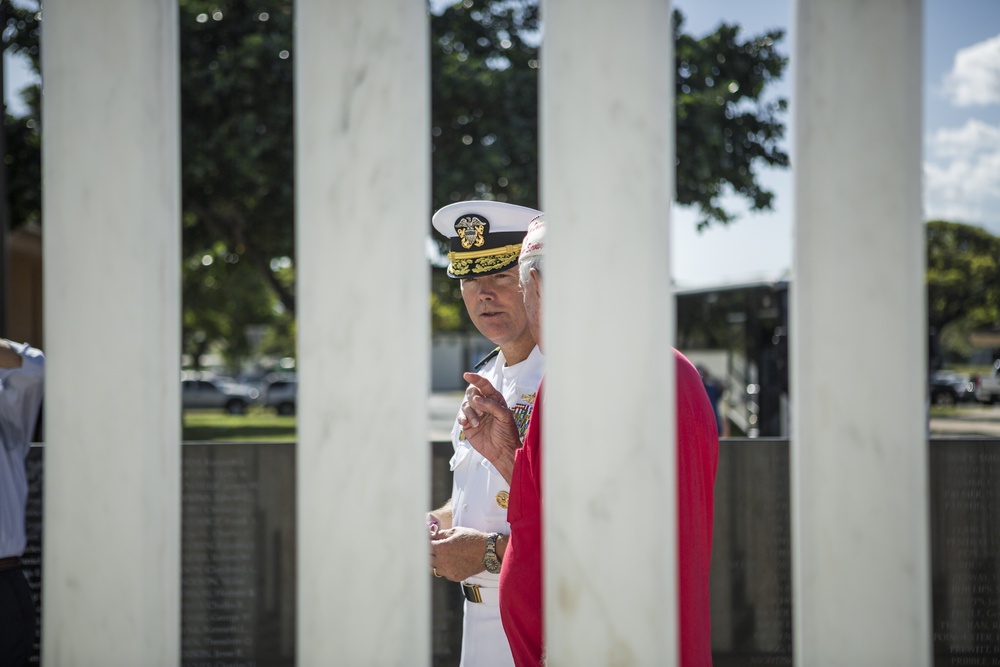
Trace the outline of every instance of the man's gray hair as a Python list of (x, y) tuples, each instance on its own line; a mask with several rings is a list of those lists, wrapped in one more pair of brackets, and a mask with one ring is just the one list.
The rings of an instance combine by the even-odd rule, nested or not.
[(529, 223), (526, 235), (522, 243), (519, 260), (519, 277), (522, 285), (527, 285), (530, 275), (530, 271), (533, 267), (541, 276), (542, 258), (544, 254), (544, 241), (546, 234), (544, 214), (539, 214)]
[(522, 285), (527, 285), (530, 278), (530, 269), (534, 268), (540, 275), (542, 272), (542, 263), (543, 257), (540, 255), (534, 255), (525, 258), (519, 262), (519, 277)]

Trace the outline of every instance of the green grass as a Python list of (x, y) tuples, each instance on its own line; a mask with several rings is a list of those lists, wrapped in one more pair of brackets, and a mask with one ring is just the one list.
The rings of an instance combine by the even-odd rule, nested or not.
[(959, 408), (952, 406), (946, 406), (930, 404), (929, 416), (933, 418), (954, 418), (958, 417), (962, 414)]
[(988, 406), (974, 402), (964, 402), (953, 406), (931, 405), (929, 413), (932, 418), (988, 419), (996, 418)]
[(949, 365), (945, 364), (943, 368), (960, 373), (965, 373), (970, 375), (977, 374), (981, 376), (991, 376), (993, 368), (990, 364), (984, 365), (956, 364)]
[(184, 410), (182, 436), (183, 441), (193, 441), (294, 442), (296, 437), (296, 416), (280, 416), (271, 411), (260, 408), (251, 408), (246, 415), (230, 415), (221, 410)]

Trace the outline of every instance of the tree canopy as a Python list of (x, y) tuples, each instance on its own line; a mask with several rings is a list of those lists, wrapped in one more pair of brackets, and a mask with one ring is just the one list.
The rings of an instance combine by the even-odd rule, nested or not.
[[(538, 90), (540, 17), (537, 2), (524, 0), (464, 0), (431, 17), (433, 208), (466, 199), (494, 199), (538, 207)], [(789, 61), (777, 48), (784, 32), (777, 30), (743, 39), (739, 25), (721, 23), (713, 33), (700, 38), (684, 32), (682, 13), (673, 12), (677, 158), (676, 202), (698, 208), (698, 228), (731, 222), (735, 216), (721, 205), (724, 194), (734, 193), (755, 210), (769, 210), (774, 194), (761, 187), (756, 174), (761, 166), (787, 167), (789, 157), (781, 150), (787, 101), (767, 97), (767, 86), (781, 77)], [(437, 270), (432, 281), (432, 322), (435, 328), (471, 328), (460, 301), (457, 283)], [(664, 63), (664, 76), (669, 76), (669, 64)]]
[(435, 210), (451, 202), (469, 199), (494, 199), (538, 207), (538, 45), (539, 18), (537, 4), (511, 1), (477, 2), (467, 0), (458, 3), (431, 17), (431, 65), (432, 203)]
[[(292, 4), (290, 0), (263, 2), (243, 0), (180, 0), (181, 161), (183, 249), (183, 348), (196, 360), (200, 352), (220, 345), (232, 362), (258, 351), (250, 349), (247, 331), (260, 326), (285, 333), (290, 332), (295, 306), (292, 264), (294, 245)], [(284, 337), (277, 356), (294, 356), (294, 338)]]
[(739, 25), (722, 23), (712, 34), (697, 38), (683, 31), (683, 15), (674, 11), (675, 60), (676, 148), (677, 155), (676, 199), (679, 204), (696, 207), (700, 214), (699, 229), (714, 223), (728, 223), (735, 217), (721, 206), (720, 199), (728, 190), (747, 200), (754, 211), (771, 209), (773, 193), (762, 188), (757, 179), (757, 171), (761, 165), (784, 167), (790, 162), (780, 144), (786, 130), (783, 119), (787, 109), (787, 99), (768, 99), (765, 93), (768, 85), (781, 77), (789, 60), (776, 47), (783, 37), (783, 31), (775, 30), (741, 41)]
[[(293, 0), (179, 0), (180, 37), (184, 346), (191, 355), (215, 346), (237, 358), (252, 352), (245, 332), (261, 325), (279, 332), (272, 344), (283, 355), (293, 354), (294, 288)], [(463, 0), (431, 16), (432, 207), (467, 198), (497, 199), (538, 206), (538, 81), (541, 23), (537, 0)], [(722, 24), (711, 34), (699, 38), (684, 32), (682, 14), (674, 12), (678, 203), (699, 208), (701, 225), (729, 223), (734, 217), (720, 203), (725, 192), (735, 193), (755, 209), (768, 209), (773, 195), (758, 184), (756, 170), (763, 165), (785, 166), (789, 160), (779, 147), (784, 131), (785, 100), (768, 100), (767, 85), (781, 76), (788, 61), (776, 47), (784, 37), (779, 30), (744, 39), (737, 25)], [(6, 119), (8, 168), (13, 220), (41, 220), (39, 127), (39, 98), (36, 91), (28, 100), (32, 112), (23, 119)], [(37, 65), (39, 18), (34, 13), (2, 3), (8, 10), (4, 43), (29, 55)], [(446, 330), (470, 326), (455, 293), (456, 281), (436, 280), (430, 297), (435, 329)]]
[[(434, 208), (462, 199), (491, 198), (532, 206), (538, 206), (538, 77), (541, 19), (536, 2), (521, 0), (464, 0), (431, 17), (433, 200)], [(722, 23), (710, 34), (699, 38), (684, 32), (682, 13), (673, 11), (677, 165), (677, 203), (699, 209), (701, 226), (729, 223), (734, 216), (722, 207), (721, 198), (728, 190), (747, 200), (751, 209), (769, 209), (774, 195), (759, 184), (756, 171), (763, 165), (787, 167), (789, 157), (781, 149), (787, 100), (767, 98), (767, 86), (782, 76), (789, 60), (777, 49), (784, 32), (776, 30), (742, 40), (740, 26)], [(664, 76), (670, 75), (665, 62)]]
[(968, 341), (968, 334), (977, 329), (994, 327), (1000, 324), (1000, 239), (980, 227), (941, 220), (934, 220), (926, 224), (927, 264), (926, 278), (928, 321), (931, 331), (940, 336), (943, 348), (954, 356), (967, 356), (972, 351)]
[[(25, 115), (16, 117), (6, 113), (3, 124), (5, 153), (3, 157), (10, 215), (10, 226), (12, 230), (25, 224), (41, 224), (41, 148), (40, 125), (41, 91), (37, 84), (32, 84), (20, 92), (28, 111)], [(36, 74), (40, 72), (40, 34), (41, 18), (38, 10), (16, 5), (11, 2), (0, 2), (0, 25), (2, 29), (2, 51), (25, 57)]]

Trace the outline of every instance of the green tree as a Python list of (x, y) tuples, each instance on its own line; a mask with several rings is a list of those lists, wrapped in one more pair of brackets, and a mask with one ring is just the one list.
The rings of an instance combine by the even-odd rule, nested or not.
[(772, 31), (741, 41), (740, 26), (722, 23), (712, 34), (698, 38), (683, 32), (683, 15), (674, 10), (675, 61), (676, 147), (677, 154), (676, 197), (679, 204), (697, 207), (700, 213), (699, 230), (713, 223), (728, 223), (735, 217), (722, 207), (719, 200), (729, 190), (748, 201), (752, 210), (770, 210), (774, 193), (760, 187), (755, 170), (761, 165), (784, 167), (788, 165), (788, 156), (780, 149), (785, 129), (783, 118), (788, 108), (786, 99), (770, 99), (765, 95), (767, 86), (781, 77), (789, 60), (776, 49), (783, 36), (783, 31)]
[[(464, 0), (431, 17), (433, 208), (466, 199), (494, 199), (538, 207), (538, 80), (540, 19), (537, 2), (524, 0)], [(788, 60), (776, 47), (784, 35), (778, 30), (741, 40), (739, 25), (722, 24), (711, 34), (697, 38), (683, 31), (684, 16), (674, 11), (677, 162), (676, 187), (678, 203), (699, 209), (699, 228), (731, 222), (735, 217), (721, 205), (721, 198), (730, 191), (747, 201), (751, 210), (770, 210), (774, 194), (759, 185), (756, 171), (760, 165), (787, 167), (789, 157), (781, 150), (787, 101), (767, 97), (767, 86), (782, 76)], [(442, 270), (434, 270), (432, 321), (462, 328), (472, 327), (467, 318), (445, 317), (433, 309), (461, 303), (456, 282), (447, 278)]]
[(538, 207), (538, 165), (537, 161), (538, 127), (538, 49), (536, 37), (539, 29), (538, 7), (536, 3), (503, 0), (485, 1), (464, 0), (431, 17), (431, 70), (432, 196), (434, 210), (454, 201), (469, 199), (493, 199)]
[[(3, 120), (4, 132), (4, 162), (11, 230), (26, 224), (41, 224), (41, 161), (40, 112), (41, 106), (40, 87), (35, 83), (20, 92), (28, 113), (17, 118), (6, 113)], [(2, 29), (2, 42), (0, 50), (26, 58), (36, 75), (40, 73), (40, 50), (39, 45), (41, 18), (38, 9), (15, 5), (11, 2), (0, 1), (0, 25)]]
[[(236, 353), (247, 342), (240, 340), (247, 325), (266, 324), (286, 331), (294, 316), (292, 0), (180, 0), (183, 252), (185, 271), (184, 339), (187, 351), (216, 342)], [(433, 207), (466, 198), (491, 198), (529, 205), (538, 204), (537, 138), (539, 10), (535, 0), (464, 0), (431, 17)], [(677, 201), (700, 208), (700, 225), (729, 222), (733, 217), (719, 204), (727, 189), (748, 200), (751, 208), (769, 208), (772, 195), (758, 185), (754, 170), (758, 164), (785, 165), (788, 158), (777, 148), (783, 133), (784, 100), (765, 102), (766, 85), (781, 75), (787, 61), (775, 48), (783, 35), (778, 31), (741, 41), (738, 26), (722, 25), (707, 37), (697, 38), (683, 32), (683, 18), (675, 11), (678, 161)], [(442, 328), (469, 327), (452, 280), (442, 279), (436, 270), (432, 298), (435, 325)], [(39, 170), (10, 169), (29, 182), (16, 188), (25, 194), (22, 219), (40, 218)], [(26, 164), (37, 151), (38, 114), (28, 132), (12, 138), (7, 163)], [(37, 30), (32, 34), (33, 16), (24, 15), (12, 33), (37, 56)], [(221, 310), (212, 296), (220, 283), (229, 300)], [(224, 328), (218, 320), (220, 311), (234, 320)], [(202, 265), (204, 257), (224, 258)], [(214, 285), (196, 284), (211, 277)]]
[[(193, 355), (216, 346), (234, 363), (248, 353), (247, 327), (263, 325), (280, 332), (290, 332), (295, 310), (293, 271), (293, 120), (292, 3), (288, 0), (253, 1), (180, 0), (180, 50), (184, 295), (183, 338), (185, 351)], [(278, 348), (281, 356), (294, 356), (294, 339), (288, 336)]]
[(928, 320), (929, 329), (938, 335), (950, 351), (965, 356), (971, 351), (967, 341), (968, 333), (976, 329), (1000, 325), (1000, 239), (981, 228), (970, 225), (934, 219), (926, 225), (927, 266), (926, 273)]
[[(540, 19), (537, 2), (521, 0), (463, 0), (431, 18), (433, 202), (435, 208), (463, 199), (490, 198), (532, 206), (538, 205), (537, 139), (538, 135), (538, 72)], [(698, 208), (701, 214), (700, 226), (729, 222), (734, 218), (719, 202), (728, 189), (747, 200), (752, 210), (769, 209), (774, 195), (759, 184), (755, 170), (761, 165), (788, 166), (788, 156), (781, 150), (787, 101), (767, 99), (767, 86), (782, 76), (788, 60), (777, 48), (784, 32), (774, 31), (740, 40), (740, 26), (722, 23), (713, 33), (699, 38), (683, 32), (683, 15), (675, 10), (673, 16), (675, 47), (677, 143), (677, 202)]]
[[(182, 350), (192, 356), (192, 365), (198, 369), (200, 356), (213, 351), (221, 352), (231, 367), (237, 368), (258, 353), (276, 357), (293, 356), (294, 320), (263, 280), (259, 271), (220, 240), (200, 255), (193, 255), (185, 259), (182, 272)], [(269, 334), (256, 349), (252, 348), (252, 341), (248, 334), (251, 328), (264, 326)], [(287, 267), (276, 266), (275, 274), (287, 283), (291, 280)]]

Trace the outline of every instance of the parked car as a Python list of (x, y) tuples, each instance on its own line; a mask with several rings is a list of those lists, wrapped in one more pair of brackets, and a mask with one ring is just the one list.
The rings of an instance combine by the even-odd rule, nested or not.
[(293, 379), (281, 379), (271, 382), (267, 387), (264, 394), (263, 405), (275, 408), (279, 415), (294, 415), (296, 411), (297, 380)]
[(939, 370), (930, 375), (929, 390), (931, 403), (939, 405), (952, 405), (962, 402), (975, 400), (976, 385), (968, 375), (947, 370)]
[(255, 403), (259, 396), (258, 390), (236, 383), (217, 378), (199, 377), (182, 377), (182, 405), (184, 409), (197, 408), (218, 408), (225, 409), (228, 413), (240, 415), (245, 414), (249, 406)]
[(991, 375), (981, 377), (978, 381), (975, 391), (975, 395), (977, 400), (983, 403), (1000, 403), (1000, 359), (994, 363), (994, 367)]

